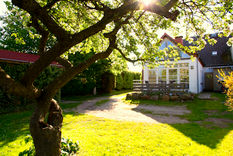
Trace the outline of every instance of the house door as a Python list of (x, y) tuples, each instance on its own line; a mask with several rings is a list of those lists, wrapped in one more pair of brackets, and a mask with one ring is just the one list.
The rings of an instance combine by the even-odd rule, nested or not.
[(210, 73), (205, 73), (205, 90), (208, 91), (213, 91), (213, 73), (212, 72)]

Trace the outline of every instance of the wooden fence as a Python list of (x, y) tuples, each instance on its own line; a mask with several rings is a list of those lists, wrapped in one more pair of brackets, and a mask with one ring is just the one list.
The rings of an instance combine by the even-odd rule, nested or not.
[(189, 88), (189, 84), (187, 83), (179, 83), (181, 84), (173, 83), (169, 84), (165, 83), (161, 83), (157, 84), (154, 82), (150, 82), (144, 83), (140, 80), (134, 80), (133, 83), (133, 90), (136, 91), (147, 92), (149, 93), (158, 92), (162, 94), (177, 93), (181, 93), (188, 92)]

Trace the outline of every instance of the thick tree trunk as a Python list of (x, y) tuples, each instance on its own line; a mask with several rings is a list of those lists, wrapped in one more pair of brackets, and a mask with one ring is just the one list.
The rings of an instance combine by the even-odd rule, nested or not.
[[(61, 130), (63, 118), (62, 115), (62, 111), (61, 109), (55, 100), (51, 100), (51, 103), (49, 109), (44, 109), (46, 104), (43, 103), (43, 101), (38, 102), (38, 104), (36, 110), (33, 115), (31, 119), (30, 126), (30, 131), (33, 138), (34, 145), (36, 150), (36, 155), (39, 156), (59, 156), (61, 153)], [(45, 122), (45, 118), (48, 113), (48, 116), (47, 123)]]

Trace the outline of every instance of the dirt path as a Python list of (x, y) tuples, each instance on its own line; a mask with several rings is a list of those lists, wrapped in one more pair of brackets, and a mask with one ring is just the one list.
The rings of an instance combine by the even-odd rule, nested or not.
[[(123, 103), (121, 100), (124, 96), (114, 96), (112, 97), (101, 97), (90, 100), (87, 100), (77, 107), (72, 109), (71, 111), (75, 111), (75, 112), (87, 114), (110, 119), (126, 121), (142, 122), (153, 123), (166, 123), (170, 124), (179, 123), (188, 123), (188, 121), (184, 119), (178, 117), (177, 115), (182, 115), (190, 112), (191, 111), (187, 110), (185, 106), (162, 106), (140, 105), (131, 105)], [(96, 102), (103, 100), (107, 100), (108, 99), (109, 101), (99, 106), (96, 105)], [(69, 111), (71, 110), (67, 110), (65, 111)]]

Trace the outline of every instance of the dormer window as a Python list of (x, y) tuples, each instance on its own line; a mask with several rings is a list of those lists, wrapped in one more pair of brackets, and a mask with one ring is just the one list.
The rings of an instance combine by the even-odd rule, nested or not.
[(212, 56), (216, 56), (217, 55), (217, 51), (212, 51)]
[(218, 34), (216, 33), (212, 34), (209, 36), (214, 38), (217, 37)]

